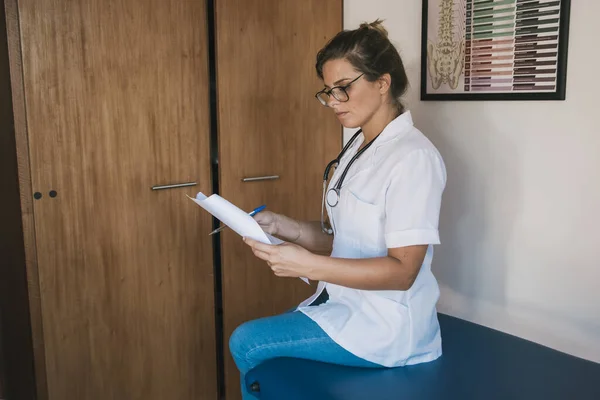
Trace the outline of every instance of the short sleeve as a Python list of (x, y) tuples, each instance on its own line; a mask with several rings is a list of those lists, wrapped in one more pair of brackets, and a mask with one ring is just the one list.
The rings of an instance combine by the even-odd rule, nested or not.
[(442, 159), (436, 151), (425, 149), (412, 150), (401, 160), (392, 171), (390, 183), (386, 191), (385, 208), (385, 240), (387, 248), (440, 243), (438, 227), (442, 196), (446, 183), (446, 170)]

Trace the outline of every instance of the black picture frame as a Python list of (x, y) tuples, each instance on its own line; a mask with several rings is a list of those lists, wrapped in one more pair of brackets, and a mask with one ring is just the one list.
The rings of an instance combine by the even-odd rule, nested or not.
[[(425, 101), (513, 101), (536, 100), (566, 100), (567, 69), (570, 13), (571, 0), (559, 0), (560, 6), (557, 59), (556, 64), (556, 86), (554, 91), (524, 92), (515, 91), (498, 93), (478, 93), (461, 91), (456, 93), (438, 93), (428, 92), (428, 38), (429, 14), (430, 4), (434, 1), (438, 4), (442, 0), (422, 0), (421, 64), (420, 91), (420, 100)], [(465, 4), (472, 3), (482, 0), (466, 0)], [(463, 76), (467, 59), (465, 56), (463, 67)], [(503, 0), (488, 0), (489, 3), (498, 2)], [(454, 0), (455, 4), (460, 0)], [(518, 0), (519, 3), (525, 0)]]

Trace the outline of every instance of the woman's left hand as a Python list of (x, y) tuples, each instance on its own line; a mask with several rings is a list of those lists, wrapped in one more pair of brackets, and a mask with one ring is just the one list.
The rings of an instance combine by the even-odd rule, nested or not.
[(279, 245), (271, 245), (262, 243), (248, 238), (244, 238), (244, 242), (250, 246), (255, 256), (266, 261), (276, 276), (283, 277), (305, 277), (310, 279), (311, 272), (315, 264), (315, 255), (301, 246), (291, 243), (286, 242)]

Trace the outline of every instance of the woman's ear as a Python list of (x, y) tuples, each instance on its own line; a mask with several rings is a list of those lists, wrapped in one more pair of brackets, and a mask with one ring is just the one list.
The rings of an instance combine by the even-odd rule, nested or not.
[(378, 79), (379, 87), (380, 94), (384, 95), (388, 92), (391, 86), (391, 77), (389, 73), (385, 73)]

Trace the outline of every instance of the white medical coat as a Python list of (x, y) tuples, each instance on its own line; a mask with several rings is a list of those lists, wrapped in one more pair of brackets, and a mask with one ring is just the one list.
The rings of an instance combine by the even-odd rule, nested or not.
[[(415, 282), (409, 290), (358, 290), (320, 281), (315, 294), (300, 304), (297, 309), (312, 319), (338, 344), (355, 355), (372, 362), (389, 367), (415, 364), (434, 360), (442, 354), (440, 332), (436, 311), (439, 289), (431, 270), (433, 251), (432, 245), (439, 244), (438, 222), (442, 195), (446, 182), (446, 169), (441, 156), (433, 144), (414, 126), (410, 112), (405, 112), (390, 123), (369, 148), (353, 163), (344, 180), (338, 205), (334, 208), (326, 207), (334, 233), (332, 257), (345, 258), (366, 258), (386, 256), (388, 248), (428, 244), (428, 250)], [(335, 184), (364, 139), (361, 133), (342, 158), (330, 181), (329, 188)], [(326, 288), (330, 299), (320, 306), (308, 306)]]

